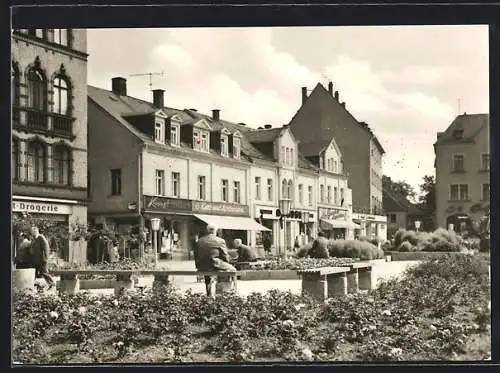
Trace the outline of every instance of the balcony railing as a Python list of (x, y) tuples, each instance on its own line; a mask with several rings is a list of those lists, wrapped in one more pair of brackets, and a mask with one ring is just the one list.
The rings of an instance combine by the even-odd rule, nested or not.
[(36, 131), (40, 131), (44, 132), (48, 130), (48, 117), (46, 112), (31, 109), (27, 111), (27, 127), (31, 129)]
[(55, 115), (53, 115), (53, 130), (55, 135), (60, 136), (72, 136), (72, 122), (73, 122), (72, 118), (63, 116)]

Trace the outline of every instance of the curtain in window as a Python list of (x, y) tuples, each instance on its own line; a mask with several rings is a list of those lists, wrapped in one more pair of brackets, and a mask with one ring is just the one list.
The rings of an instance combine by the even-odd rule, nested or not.
[(45, 106), (45, 84), (43, 76), (40, 71), (33, 69), (28, 72), (28, 103), (29, 107), (40, 110), (44, 110)]
[(56, 146), (53, 151), (53, 179), (54, 183), (64, 185), (70, 185), (70, 150), (65, 146)]
[(36, 142), (32, 142), (28, 144), (27, 151), (27, 181), (34, 182), (45, 182), (45, 147), (41, 144)]

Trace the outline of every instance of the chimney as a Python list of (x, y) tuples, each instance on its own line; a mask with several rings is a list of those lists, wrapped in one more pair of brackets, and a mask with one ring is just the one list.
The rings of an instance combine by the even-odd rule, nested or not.
[(164, 106), (164, 92), (166, 92), (162, 89), (157, 89), (153, 90), (153, 103), (155, 107), (159, 108), (163, 108)]
[(267, 129), (271, 129), (272, 127), (272, 125), (271, 124), (268, 124), (264, 125), (264, 128)]
[(334, 83), (330, 82), (328, 84), (328, 90), (329, 94), (333, 97), (333, 84)]
[(116, 78), (112, 78), (112, 92), (120, 96), (126, 96), (127, 92), (126, 79), (122, 77), (114, 77)]
[(212, 112), (212, 118), (213, 120), (217, 120), (217, 122), (220, 118), (220, 110), (216, 109), (213, 109)]
[(302, 87), (302, 104), (304, 104), (307, 98), (307, 87)]
[(335, 91), (334, 96), (337, 101), (339, 101), (339, 92), (337, 91)]
[(340, 104), (344, 109), (345, 107), (345, 102), (341, 102)]

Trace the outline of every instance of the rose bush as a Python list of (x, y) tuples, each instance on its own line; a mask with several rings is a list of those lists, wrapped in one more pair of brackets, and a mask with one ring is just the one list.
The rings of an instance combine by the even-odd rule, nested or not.
[[(480, 256), (463, 256), (427, 262), (409, 269), (400, 280), (391, 279), (367, 294), (361, 293), (331, 299), (324, 305), (289, 292), (273, 291), (241, 297), (235, 294), (218, 295), (215, 299), (191, 292), (180, 294), (170, 287), (159, 288), (155, 291), (127, 292), (117, 297), (82, 293), (62, 296), (22, 293), (13, 294), (13, 360), (24, 364), (160, 362), (175, 362), (293, 360), (328, 360), (334, 361), (357, 360), (423, 360), (482, 359), (490, 355), (490, 350), (476, 346), (488, 346), (490, 337), (491, 312), (488, 306), (490, 295), (487, 258)], [(479, 340), (487, 342), (471, 347), (470, 342)]]

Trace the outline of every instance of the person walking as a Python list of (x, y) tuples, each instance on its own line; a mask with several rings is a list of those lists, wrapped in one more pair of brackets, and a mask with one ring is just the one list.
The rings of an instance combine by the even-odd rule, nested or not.
[(39, 232), (39, 228), (36, 226), (31, 227), (31, 233), (33, 237), (31, 245), (31, 252), (33, 256), (33, 263), (35, 267), (36, 272), (36, 277), (43, 277), (47, 283), (50, 289), (56, 284), (48, 272), (48, 258), (50, 250), (48, 242), (44, 235)]
[[(206, 234), (198, 239), (196, 246), (195, 260), (196, 268), (200, 271), (236, 271), (235, 267), (229, 263), (229, 255), (225, 240), (216, 236), (217, 228), (211, 225), (207, 225), (206, 230)], [(207, 295), (211, 296), (211, 276), (205, 276), (205, 282)]]

